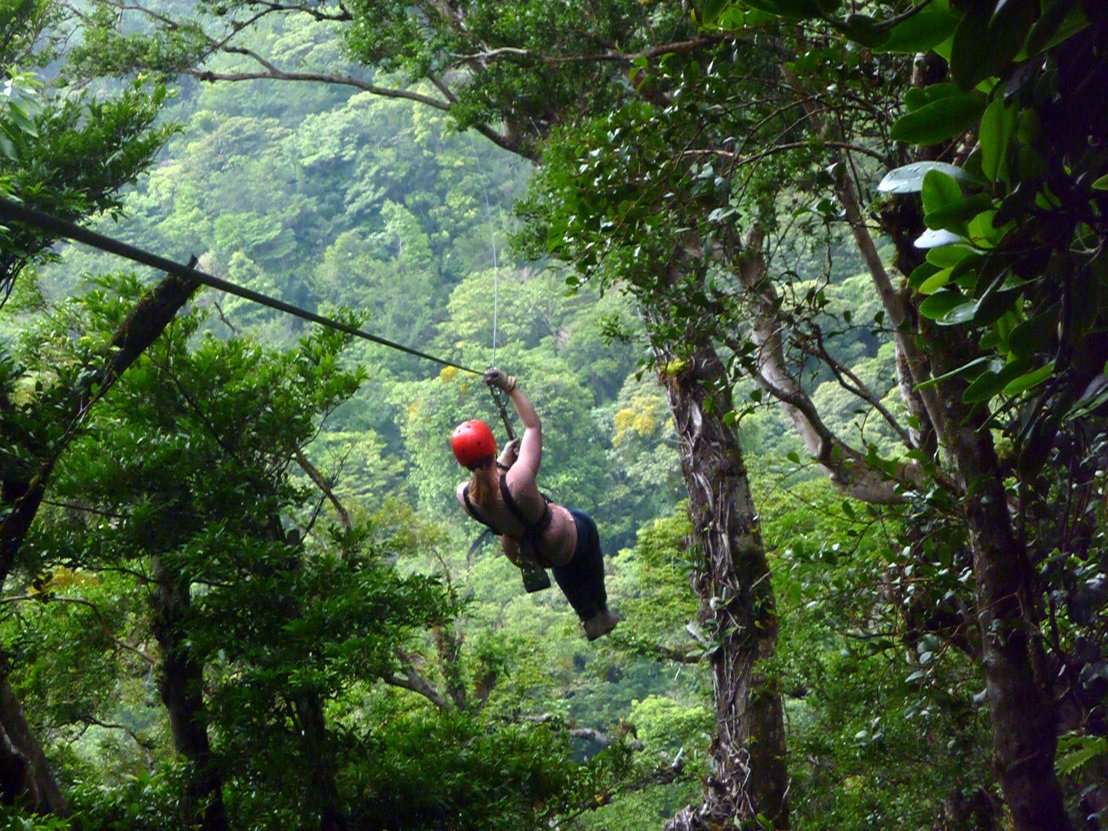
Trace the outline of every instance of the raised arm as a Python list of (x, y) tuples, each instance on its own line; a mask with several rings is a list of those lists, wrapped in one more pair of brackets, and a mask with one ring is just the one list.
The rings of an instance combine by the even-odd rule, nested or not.
[(519, 453), (516, 465), (521, 465), (533, 475), (537, 475), (541, 463), (542, 447), (541, 422), (532, 404), (519, 387), (516, 377), (491, 369), (485, 373), (485, 380), (490, 386), (494, 386), (506, 392), (511, 400), (524, 427), (524, 431), (521, 439)]

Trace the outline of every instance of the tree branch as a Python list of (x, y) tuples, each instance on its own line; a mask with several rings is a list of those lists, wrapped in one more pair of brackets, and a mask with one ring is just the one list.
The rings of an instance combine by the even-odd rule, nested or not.
[(348, 512), (333, 491), (333, 480), (326, 479), (309, 461), (300, 448), (296, 448), (293, 455), (296, 462), (331, 503), (339, 515), (340, 523), (345, 530), (350, 531), (353, 526)]
[(814, 325), (811, 337), (797, 338), (797, 343), (804, 352), (819, 359), (831, 369), (839, 384), (847, 391), (866, 402), (880, 414), (901, 439), (905, 446), (911, 449), (915, 447), (912, 437), (883, 404), (876, 394), (872, 392), (852, 370), (844, 366), (831, 355), (826, 348), (821, 329)]
[[(873, 504), (897, 504), (905, 500), (897, 491), (896, 482), (870, 467), (864, 454), (845, 443), (826, 425), (810, 397), (788, 367), (779, 318), (780, 303), (776, 291), (768, 278), (766, 262), (761, 249), (765, 231), (754, 225), (747, 234), (735, 273), (752, 309), (751, 336), (757, 351), (755, 357), (744, 368), (756, 383), (778, 401), (804, 442), (808, 451), (843, 490), (861, 500)], [(743, 345), (733, 333), (724, 338), (737, 355), (743, 354)], [(914, 482), (918, 476), (905, 480)]]
[(483, 64), (503, 58), (518, 58), (554, 66), (575, 63), (612, 63), (629, 64), (642, 59), (649, 60), (669, 54), (690, 52), (728, 40), (734, 40), (731, 36), (721, 33), (712, 33), (695, 38), (663, 44), (635, 52), (624, 52), (612, 49), (602, 52), (571, 55), (554, 55), (523, 48), (505, 46), (491, 49), (481, 52), (465, 54), (452, 53), (451, 57), (462, 62), (476, 62)]
[(411, 657), (404, 650), (397, 648), (396, 653), (402, 664), (401, 671), (405, 674), (393, 673), (383, 678), (384, 683), (414, 692), (424, 697), (439, 709), (445, 712), (454, 712), (454, 707), (450, 700), (436, 689), (415, 670)]

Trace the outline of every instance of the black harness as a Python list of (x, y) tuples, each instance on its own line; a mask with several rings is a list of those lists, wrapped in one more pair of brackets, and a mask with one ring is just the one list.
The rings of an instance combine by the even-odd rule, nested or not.
[[(543, 494), (543, 513), (537, 521), (532, 522), (526, 517), (514, 499), (506, 482), (506, 477), (501, 476), (499, 482), (501, 496), (510, 513), (517, 519), (524, 528), (524, 536), (516, 542), (528, 543), (534, 556), (541, 561), (543, 557), (543, 535), (552, 522), (552, 514), (549, 505), (550, 499)], [(478, 510), (469, 497), (469, 484), (463, 488), (463, 498), (467, 510), (473, 518), (485, 526), (498, 536), (505, 535), (502, 531), (494, 527)]]

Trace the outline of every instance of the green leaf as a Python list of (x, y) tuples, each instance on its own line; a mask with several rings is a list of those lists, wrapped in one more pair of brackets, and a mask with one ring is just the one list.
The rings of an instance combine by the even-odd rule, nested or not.
[(1108, 756), (1108, 736), (1066, 736), (1059, 743), (1059, 751), (1056, 761), (1056, 771), (1062, 775), (1069, 775), (1083, 767), (1093, 760), (1103, 756)]
[(1031, 362), (1026, 359), (1018, 359), (1007, 364), (998, 371), (987, 370), (971, 383), (963, 393), (963, 402), (970, 404), (986, 401), (1002, 391), (1006, 385), (1026, 371)]
[(975, 194), (969, 197), (952, 202), (934, 211), (930, 211), (925, 214), (925, 223), (929, 228), (949, 230), (963, 235), (967, 234), (967, 224), (984, 210), (992, 207), (993, 203), (991, 197), (986, 194)]
[(872, 16), (861, 14), (851, 14), (844, 21), (834, 20), (830, 21), (834, 28), (856, 43), (869, 47), (875, 47), (887, 39), (888, 33), (879, 26)]
[(921, 192), (924, 209), (926, 214), (933, 214), (962, 201), (962, 191), (957, 182), (950, 176), (941, 171), (932, 170), (926, 173), (922, 185)]
[(1018, 111), (1016, 107), (1007, 107), (1002, 96), (998, 96), (986, 109), (982, 116), (979, 134), (982, 173), (991, 181), (1007, 180), (1007, 152), (1009, 143), (1016, 129)]
[(987, 210), (980, 213), (969, 221), (967, 228), (967, 234), (972, 244), (979, 248), (986, 249), (991, 249), (996, 247), (1004, 237), (1011, 226), (1011, 222), (1000, 228), (995, 227), (994, 222), (998, 212), (994, 210)]
[(963, 93), (956, 96), (948, 96), (904, 115), (896, 121), (889, 134), (893, 140), (926, 146), (936, 144), (959, 135), (975, 124), (986, 106), (984, 97), (977, 93)]
[[(1025, 49), (1028, 55), (1035, 55), (1080, 30), (1087, 22), (1083, 13), (1076, 0), (1057, 0), (1047, 6), (1029, 32), (1025, 45)], [(1063, 28), (1063, 23), (1069, 24)]]
[(799, 606), (802, 600), (802, 587), (799, 582), (793, 581), (788, 587), (786, 596), (789, 604), (793, 606)]
[(926, 298), (919, 306), (919, 313), (927, 319), (938, 320), (959, 306), (965, 303), (965, 297), (958, 291), (942, 291)]
[(1094, 190), (1108, 190), (1108, 174), (1105, 174), (1094, 181), (1091, 186)]
[(1017, 395), (1037, 385), (1047, 379), (1053, 373), (1054, 365), (1054, 361), (1050, 361), (1049, 363), (1038, 369), (1020, 376), (1009, 383), (1003, 388), (1004, 394), (1012, 396)]
[(706, 26), (711, 26), (716, 23), (722, 11), (730, 5), (729, 0), (706, 0), (698, 4), (700, 11), (700, 22)]
[(953, 272), (953, 267), (948, 267), (940, 270), (930, 277), (921, 283), (917, 290), (921, 294), (927, 295), (932, 294), (945, 286), (950, 282)]
[(977, 309), (973, 318), (974, 326), (988, 326), (997, 321), (1014, 306), (1021, 294), (1018, 290), (1001, 290), (991, 287), (977, 302)]
[(991, 64), (985, 39), (989, 21), (994, 4), (990, 2), (978, 2), (969, 5), (966, 12), (956, 28), (952, 41), (950, 61), (951, 76), (959, 88), (966, 90), (972, 89), (978, 82), (991, 75)]
[(936, 322), (940, 325), (945, 326), (958, 325), (963, 324), (972, 320), (977, 306), (976, 301), (965, 301), (947, 312), (938, 318)]
[(955, 97), (963, 94), (956, 84), (949, 82), (941, 82), (922, 87), (910, 87), (904, 94), (903, 102), (908, 112), (913, 112), (927, 105), (948, 97)]
[(961, 89), (970, 90), (990, 76), (1001, 75), (1020, 50), (1038, 14), (1038, 0), (1002, 0), (997, 3), (975, 3), (970, 5), (954, 34), (950, 62), (951, 76)]
[(958, 182), (971, 185), (981, 183), (976, 178), (961, 168), (944, 162), (926, 161), (914, 163), (897, 168), (885, 174), (877, 188), (879, 192), (900, 194), (920, 192), (926, 174), (933, 170), (943, 172)]
[(959, 20), (957, 14), (951, 12), (948, 3), (935, 1), (920, 11), (892, 28), (887, 37), (874, 51), (912, 54), (928, 51), (951, 36), (955, 30)]
[(745, 4), (752, 8), (776, 14), (786, 18), (795, 19), (804, 19), (822, 16), (824, 4), (816, 0), (744, 0)]
[(996, 359), (989, 356), (982, 356), (971, 361), (955, 369), (916, 385), (914, 389), (919, 390), (935, 386), (940, 383), (955, 377), (977, 367), (987, 363), (990, 363)]
[(909, 276), (907, 285), (911, 288), (916, 289), (941, 269), (938, 266), (926, 261), (915, 268)]
[(980, 256), (970, 246), (959, 244), (955, 244), (931, 249), (927, 252), (926, 261), (940, 268), (955, 267), (971, 256)]
[(1059, 304), (1055, 304), (1045, 311), (1036, 316), (1017, 325), (1011, 332), (1008, 339), (1011, 352), (1016, 355), (1023, 357), (1028, 357), (1050, 348), (1057, 334), (1058, 322)]

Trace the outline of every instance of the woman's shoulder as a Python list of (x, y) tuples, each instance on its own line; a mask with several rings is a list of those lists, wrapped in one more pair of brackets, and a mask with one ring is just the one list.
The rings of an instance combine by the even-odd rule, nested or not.
[(504, 476), (504, 479), (513, 491), (518, 491), (528, 489), (537, 489), (537, 482), (535, 474), (524, 466), (514, 465)]

